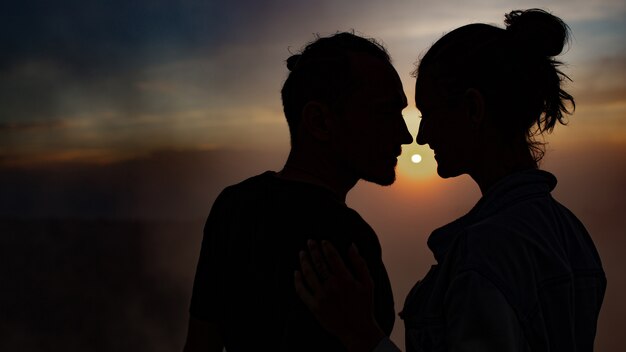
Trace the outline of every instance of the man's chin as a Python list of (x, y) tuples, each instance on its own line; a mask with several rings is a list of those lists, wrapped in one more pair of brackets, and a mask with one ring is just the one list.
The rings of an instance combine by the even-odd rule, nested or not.
[(377, 175), (368, 177), (364, 177), (363, 180), (374, 183), (381, 186), (388, 186), (392, 185), (395, 181), (396, 180), (396, 176), (395, 171), (394, 172), (387, 175)]

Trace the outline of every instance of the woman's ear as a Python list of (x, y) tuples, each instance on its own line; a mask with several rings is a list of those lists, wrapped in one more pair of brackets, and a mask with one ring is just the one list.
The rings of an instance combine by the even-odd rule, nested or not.
[(466, 110), (468, 115), (474, 123), (481, 124), (485, 119), (486, 109), (484, 96), (478, 89), (470, 88), (465, 91), (464, 95), (464, 99), (466, 104)]
[(302, 125), (307, 132), (316, 139), (324, 141), (329, 139), (330, 134), (327, 120), (329, 116), (329, 110), (326, 104), (315, 101), (309, 101), (304, 107), (302, 113)]

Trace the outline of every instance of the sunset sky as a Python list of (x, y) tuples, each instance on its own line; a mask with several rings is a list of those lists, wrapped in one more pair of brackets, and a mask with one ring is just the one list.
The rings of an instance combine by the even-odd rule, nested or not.
[[(409, 74), (420, 55), (446, 31), (471, 22), (483, 22), (502, 25), (504, 13), (522, 6), (513, 1), (200, 1), (113, 0), (96, 2), (64, 1), (62, 6), (44, 1), (15, 2), (5, 7), (1, 15), (2, 56), (0, 60), (0, 160), (7, 164), (57, 160), (114, 160), (168, 149), (284, 149), (288, 147), (287, 131), (282, 115), (279, 92), (287, 73), (283, 60), (314, 38), (314, 33), (326, 35), (338, 30), (352, 30), (379, 39), (387, 46), (404, 83), (407, 96), (412, 102), (413, 80)], [(525, 1), (523, 7), (543, 7), (560, 16), (571, 26), (574, 36), (569, 49), (562, 59), (569, 63), (565, 70), (574, 81), (569, 86), (579, 105), (570, 129), (563, 129), (552, 139), (566, 144), (595, 143), (626, 144), (625, 21), (626, 4), (622, 0)], [(414, 134), (417, 128), (417, 110), (411, 105), (404, 113)]]
[[(401, 77), (410, 104), (403, 114), (414, 137), (418, 129), (418, 114), (413, 101), (414, 80), (410, 75), (415, 63), (442, 34), (466, 23), (481, 22), (502, 26), (505, 12), (537, 6), (556, 14), (570, 26), (574, 37), (560, 60), (567, 62), (562, 70), (572, 78), (565, 88), (576, 98), (576, 111), (568, 126), (559, 126), (548, 137), (547, 154), (542, 166), (560, 178), (555, 195), (581, 217), (596, 241), (610, 281), (598, 335), (599, 351), (620, 351), (626, 348), (626, 338), (621, 331), (626, 324), (626, 281), (624, 275), (626, 252), (626, 1), (618, 0), (498, 1), (494, 0), (414, 1), (307, 1), (295, 0), (257, 1), (129, 0), (51, 2), (39, 0), (4, 3), (0, 20), (0, 215), (26, 217), (127, 217), (147, 219), (167, 217), (199, 222), (198, 232), (185, 237), (179, 274), (188, 279), (193, 273), (202, 222), (219, 190), (265, 169), (279, 169), (290, 147), (279, 94), (287, 72), (284, 60), (318, 35), (347, 30), (377, 39), (386, 46)], [(404, 148), (398, 168), (398, 182), (387, 188), (360, 183), (348, 198), (349, 205), (358, 210), (379, 234), (399, 309), (411, 285), (423, 275), (433, 260), (424, 243), (430, 231), (467, 212), (481, 195), (469, 178), (439, 180), (430, 148), (413, 144)], [(393, 337), (401, 343), (403, 324), (397, 319)], [(424, 157), (420, 164), (411, 163), (410, 156), (417, 153)]]

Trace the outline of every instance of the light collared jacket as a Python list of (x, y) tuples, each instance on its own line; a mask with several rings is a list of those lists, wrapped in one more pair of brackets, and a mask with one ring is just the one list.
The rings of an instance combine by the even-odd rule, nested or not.
[[(585, 352), (593, 350), (597, 321), (606, 288), (606, 279), (598, 253), (591, 238), (583, 225), (572, 212), (552, 198), (551, 193), (557, 182), (552, 174), (539, 170), (527, 170), (506, 176), (489, 190), (469, 213), (455, 221), (434, 231), (429, 238), (428, 244), (437, 261), (423, 280), (419, 281), (410, 292), (400, 315), (405, 322), (407, 351), (552, 351)], [(382, 341), (379, 348), (390, 347), (388, 341)]]

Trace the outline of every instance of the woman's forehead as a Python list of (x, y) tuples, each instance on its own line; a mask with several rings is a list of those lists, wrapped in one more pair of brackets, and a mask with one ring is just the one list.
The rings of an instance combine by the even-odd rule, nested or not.
[(428, 98), (437, 94), (437, 85), (433, 83), (435, 83), (435, 78), (433, 74), (426, 71), (424, 71), (419, 73), (416, 79), (415, 90), (415, 95), (416, 105), (423, 105), (426, 100), (427, 102)]

